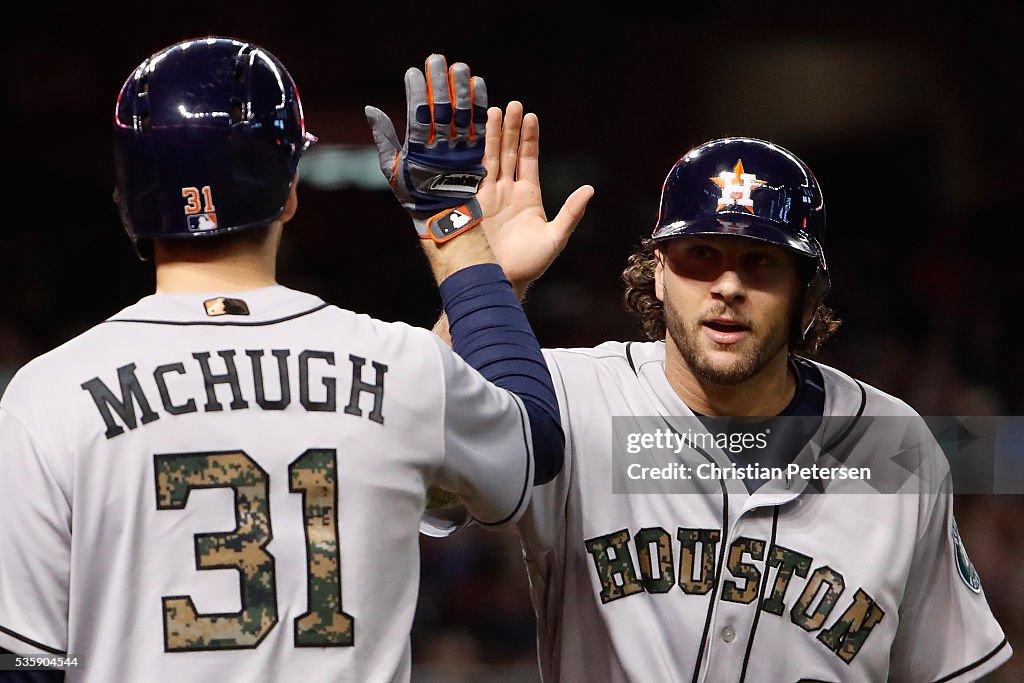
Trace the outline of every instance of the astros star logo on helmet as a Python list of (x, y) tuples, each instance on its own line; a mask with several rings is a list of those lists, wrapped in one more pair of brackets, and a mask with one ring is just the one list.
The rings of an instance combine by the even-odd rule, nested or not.
[(722, 171), (718, 177), (709, 178), (713, 183), (722, 189), (722, 194), (718, 201), (717, 211), (727, 207), (738, 206), (749, 212), (753, 213), (753, 203), (750, 196), (752, 190), (766, 184), (765, 181), (759, 180), (755, 174), (746, 173), (741, 158), (736, 164), (732, 172)]

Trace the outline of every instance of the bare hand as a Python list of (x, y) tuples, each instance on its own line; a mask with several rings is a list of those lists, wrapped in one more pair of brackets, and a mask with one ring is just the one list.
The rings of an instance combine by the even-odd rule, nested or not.
[(594, 187), (585, 184), (571, 194), (553, 220), (548, 222), (544, 209), (539, 176), (539, 119), (533, 112), (524, 116), (521, 102), (511, 101), (503, 117), (501, 108), (493, 107), (488, 110), (483, 164), (488, 174), (476, 194), (484, 215), (483, 228), (496, 258), (521, 298), (529, 285), (542, 275), (563, 249), (575, 227), (583, 217), (587, 204), (594, 194)]

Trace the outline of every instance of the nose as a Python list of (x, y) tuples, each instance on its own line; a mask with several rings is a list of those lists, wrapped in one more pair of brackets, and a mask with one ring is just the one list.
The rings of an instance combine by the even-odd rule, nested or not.
[(736, 270), (731, 267), (726, 267), (714, 281), (710, 289), (713, 298), (723, 301), (724, 303), (731, 304), (744, 301), (746, 293), (745, 286), (742, 279)]

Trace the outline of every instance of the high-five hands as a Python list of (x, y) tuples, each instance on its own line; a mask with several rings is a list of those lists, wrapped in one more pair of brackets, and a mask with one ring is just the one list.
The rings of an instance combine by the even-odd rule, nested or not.
[(476, 196), (484, 214), (483, 228), (496, 258), (521, 298), (531, 283), (542, 275), (563, 249), (573, 231), (582, 218), (594, 191), (591, 185), (582, 185), (569, 196), (553, 220), (548, 221), (543, 205), (539, 171), (539, 119), (533, 112), (524, 116), (522, 103), (512, 100), (503, 115), (498, 107), (487, 111), (486, 142), (483, 164), (487, 174)]
[(548, 221), (543, 204), (539, 172), (539, 121), (535, 113), (524, 114), (522, 103), (512, 100), (504, 113), (498, 107), (487, 108), (487, 89), (482, 78), (471, 76), (468, 65), (458, 62), (449, 67), (443, 55), (433, 54), (426, 59), (425, 72), (411, 67), (405, 74), (407, 117), (405, 141), (400, 143), (390, 118), (375, 106), (364, 109), (377, 147), (380, 167), (400, 202), (410, 212), (420, 238), (441, 244), (483, 222), (483, 229), (491, 250), (521, 298), (532, 282), (541, 276), (559, 254), (582, 217), (595, 190), (589, 185), (581, 186), (569, 196), (553, 220)]
[(485, 174), (482, 158), (484, 154), (484, 129), (487, 118), (487, 96), (484, 81), (478, 77), (472, 77), (468, 66), (460, 61), (449, 68), (443, 55), (433, 54), (426, 59), (425, 72), (415, 68), (408, 69), (405, 75), (407, 122), (404, 144), (399, 142), (393, 123), (385, 113), (376, 107), (368, 106), (364, 110), (377, 148), (380, 167), (398, 199), (410, 214), (420, 238), (442, 243), (479, 224), (483, 215), (475, 196)]

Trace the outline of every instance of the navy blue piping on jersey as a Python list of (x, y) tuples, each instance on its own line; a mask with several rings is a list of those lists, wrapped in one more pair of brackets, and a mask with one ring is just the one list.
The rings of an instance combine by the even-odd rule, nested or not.
[[(718, 590), (721, 580), (725, 556), (728, 550), (729, 510), (729, 495), (724, 480), (719, 480), (722, 493), (722, 523), (721, 544), (715, 576), (715, 582), (710, 592), (708, 608), (703, 634), (697, 656), (692, 682), (697, 683), (701, 669), (704, 655), (706, 649), (715, 606), (718, 595)], [(717, 463), (706, 451), (695, 444), (688, 444), (698, 452), (710, 463), (715, 464)], [(679, 432), (666, 420), (662, 419), (672, 432), (679, 436)]]
[(625, 347), (625, 353), (627, 361), (631, 369), (637, 376), (639, 378), (636, 367), (634, 361), (632, 357), (631, 348), (633, 342), (628, 342)]
[(839, 446), (850, 434), (863, 415), (866, 405), (866, 389), (860, 381), (854, 380), (860, 390), (861, 398), (859, 407), (851, 422), (842, 433), (831, 442), (822, 448), (822, 452), (830, 452)]
[[(721, 544), (715, 576), (715, 583), (711, 590), (703, 633), (697, 656), (694, 670), (693, 683), (698, 681), (704, 655), (707, 645), (708, 638), (720, 583), (725, 556), (727, 551), (729, 510), (729, 495), (724, 480), (720, 479), (719, 482), (722, 494), (722, 523)], [(632, 342), (627, 342), (625, 349), (626, 358), (630, 367), (639, 380), (639, 375), (631, 353)], [(703, 449), (695, 444), (688, 443), (688, 445), (703, 456), (709, 463), (716, 464), (715, 460)], [(662, 421), (676, 436), (681, 436), (671, 423), (663, 417)]]
[(0, 626), (0, 631), (9, 636), (51, 654), (60, 656), (68, 654), (65, 651), (50, 647), (29, 638), (7, 628)]
[(214, 321), (178, 321), (120, 318), (113, 318), (103, 322), (108, 323), (129, 323), (152, 324), (179, 326), (215, 326), (219, 327), (226, 326), (251, 327), (268, 326), (288, 321), (314, 313), (328, 307), (329, 303), (322, 303), (310, 309), (276, 319), (264, 321), (236, 321), (232, 320)]
[(739, 683), (745, 683), (749, 662), (756, 633), (762, 611), (770, 573), (770, 555), (776, 544), (780, 506), (776, 505), (773, 509), (773, 519), (771, 537), (765, 556), (765, 564), (763, 580), (758, 597), (755, 601), (756, 607), (745, 654)]
[[(710, 592), (709, 600), (704, 629), (696, 660), (692, 682), (697, 683), (707, 643), (722, 574), (725, 556), (727, 552), (729, 509), (729, 497), (724, 480), (719, 479), (719, 483), (722, 491), (722, 523), (721, 544), (715, 576), (715, 582)], [(716, 464), (715, 460), (703, 449), (695, 444), (687, 444), (702, 455), (709, 463)], [(682, 437), (669, 421), (663, 418), (664, 423), (675, 435)]]
[[(530, 482), (524, 478), (518, 500), (510, 513), (504, 518), (494, 522), (487, 522), (474, 518), (477, 524), (487, 527), (495, 527), (507, 524), (516, 514), (522, 506), (527, 493)], [(526, 417), (520, 409), (519, 414), (522, 432), (523, 442), (526, 443)]]
[(509, 282), (498, 264), (479, 264), (456, 272), (441, 283), (439, 290), (449, 323), (453, 350), (490, 382), (517, 395), (522, 401), (529, 416), (534, 458), (534, 485), (546, 484), (560, 472), (563, 464), (565, 441), (561, 427), (557, 401), (550, 374), (535, 336)]
[(1001, 643), (986, 655), (973, 663), (966, 666), (942, 678), (938, 679), (935, 683), (944, 683), (960, 676), (980, 666), (996, 655), (999, 652), (1008, 644), (1008, 640), (1004, 638)]

